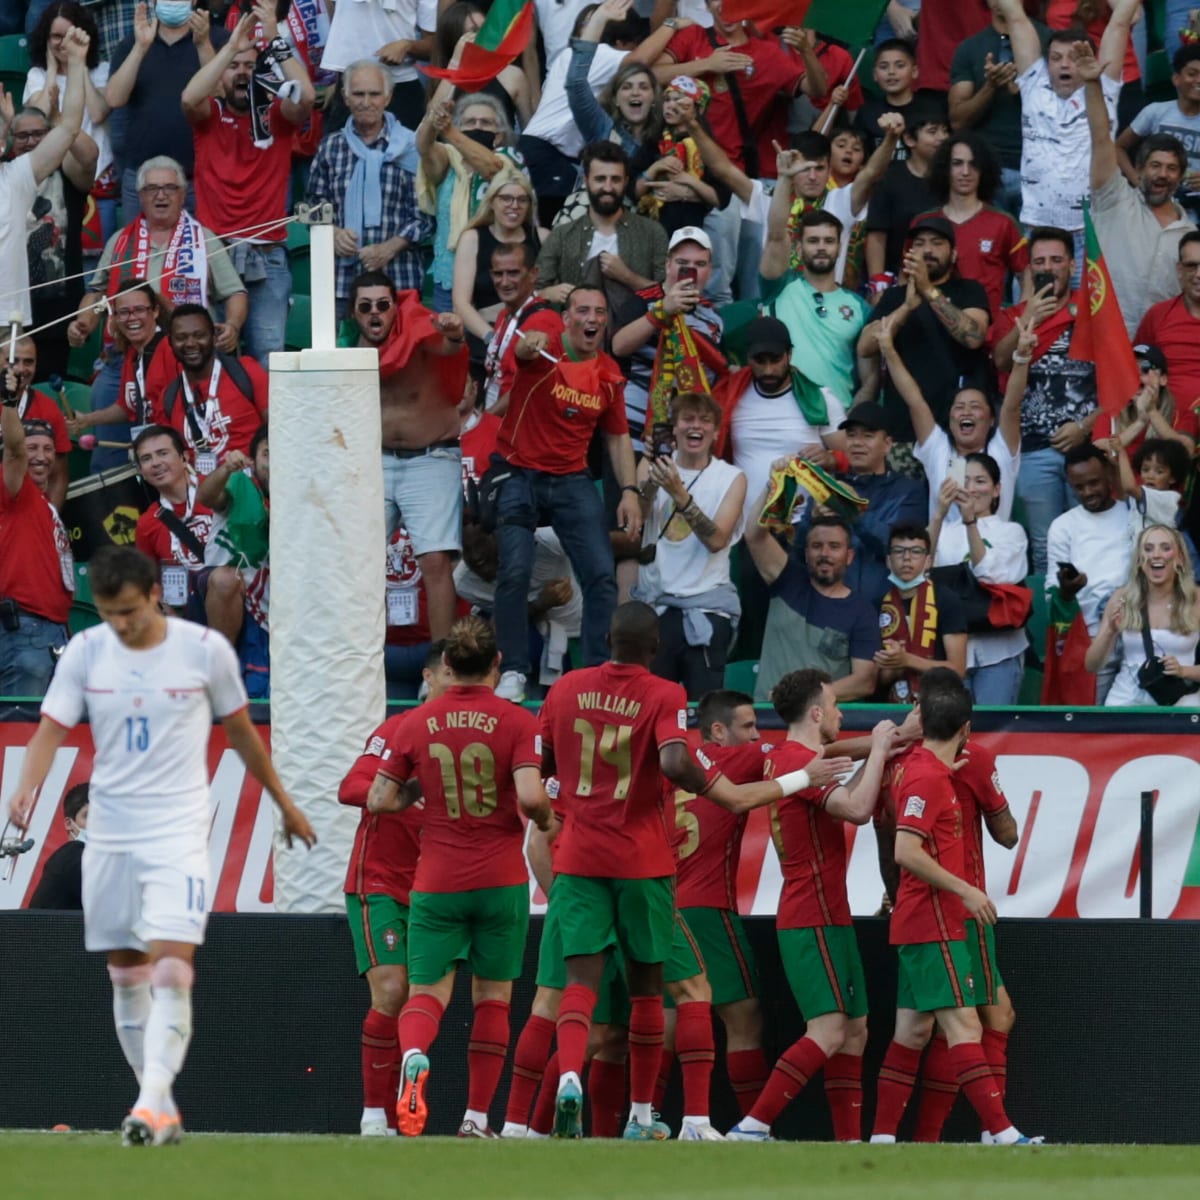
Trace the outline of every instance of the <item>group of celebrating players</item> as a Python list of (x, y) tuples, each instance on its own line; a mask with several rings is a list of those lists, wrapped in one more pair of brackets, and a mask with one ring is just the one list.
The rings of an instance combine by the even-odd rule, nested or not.
[[(901, 728), (883, 720), (869, 736), (838, 740), (842, 716), (828, 675), (808, 668), (784, 676), (771, 698), (788, 731), (779, 744), (760, 742), (751, 697), (721, 690), (700, 701), (698, 734), (689, 731), (684, 689), (649, 673), (659, 637), (655, 610), (635, 601), (614, 612), (609, 663), (568, 673), (550, 689), (538, 716), (493, 694), (501, 663), (493, 628), (475, 616), (461, 619), (428, 664), (429, 700), (380, 724), (341, 785), (339, 800), (363, 809), (344, 888), (359, 968), (369, 982), (372, 1004), (362, 1027), (363, 1134), (416, 1136), (426, 1127), (430, 1053), (461, 962), (471, 971), (474, 1018), (468, 1050), (469, 1094), (459, 1136), (581, 1136), (585, 1062), (591, 1135), (662, 1141), (672, 1132), (655, 1114), (677, 1058), (685, 1097), (680, 1141), (769, 1141), (774, 1121), (820, 1069), (838, 1141), (860, 1141), (867, 993), (847, 896), (845, 823), (876, 822), (900, 967), (895, 1033), (879, 1075), (873, 1141), (893, 1141), (920, 1071), (923, 1085), (916, 1139), (936, 1141), (960, 1087), (978, 1113), (985, 1142), (1028, 1143), (1004, 1111), (1006, 1039), (1014, 1017), (993, 954), (996, 910), (983, 887), (982, 827), (1007, 846), (1017, 833), (985, 748), (968, 744), (972, 700), (953, 671), (927, 671), (916, 708)], [(24, 831), (59, 745), (87, 712), (95, 749), (83, 886), (86, 948), (107, 953), (117, 1038), (140, 1088), (122, 1129), (125, 1145), (170, 1145), (183, 1133), (172, 1090), (190, 1041), (193, 958), (207, 925), (208, 733), (213, 718), (280, 809), (284, 835), (313, 845), (312, 828), (285, 791), (251, 722), (234, 652), (219, 633), (163, 615), (156, 564), (132, 547), (105, 547), (91, 562), (91, 589), (103, 623), (75, 636), (61, 659), (7, 811)], [(784, 882), (777, 920), (780, 957), (807, 1029), (771, 1069), (763, 1053), (754, 961), (736, 909), (735, 882), (746, 813), (766, 805)], [(516, 1044), (505, 1126), (495, 1134), (488, 1117), (509, 1048), (512, 981), (520, 975), (530, 914), (527, 859), (548, 898), (532, 1012)], [(726, 1026), (726, 1068), (743, 1116), (724, 1136), (709, 1120), (714, 1008)]]

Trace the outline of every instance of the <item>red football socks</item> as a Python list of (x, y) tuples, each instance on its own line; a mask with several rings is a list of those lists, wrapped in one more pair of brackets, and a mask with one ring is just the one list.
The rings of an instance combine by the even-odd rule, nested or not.
[(531, 1107), (544, 1073), (555, 1033), (555, 1023), (547, 1018), (531, 1014), (515, 1046), (513, 1067), (505, 1119), (507, 1123), (527, 1126)]
[(996, 1134), (1009, 1128), (1012, 1124), (1005, 1110), (1000, 1089), (979, 1043), (961, 1043), (950, 1048), (950, 1057), (957, 1073), (960, 1086), (977, 1113), (983, 1128), (989, 1133)]
[[(629, 1055), (630, 1093), (632, 1103), (652, 1104), (655, 1084), (661, 1062), (664, 1034), (664, 1015), (661, 995), (632, 996), (629, 1029)], [(559, 1037), (560, 1056), (562, 1052), (561, 1012)], [(677, 1032), (676, 1044), (678, 1049), (679, 1041)]]
[(914, 1137), (914, 1141), (932, 1143), (939, 1141), (946, 1120), (953, 1107), (959, 1091), (958, 1075), (952, 1060), (949, 1046), (944, 1036), (939, 1031), (932, 1039), (927, 1049), (921, 1070), (921, 1091)]
[(557, 1040), (560, 1075), (572, 1072), (581, 1077), (585, 1060), (592, 1013), (597, 1000), (595, 992), (582, 984), (575, 983), (567, 986), (562, 995), (557, 1022)]
[(529, 1122), (529, 1130), (549, 1136), (553, 1126), (559, 1078), (558, 1054), (554, 1052), (547, 1063), (544, 1075)]
[(672, 1070), (675, 1060), (675, 1051), (664, 1046), (660, 1060), (658, 1075), (656, 1080), (653, 1101), (653, 1107), (655, 1111), (662, 1112), (666, 1092), (669, 1085)]
[(510, 1006), (508, 1002), (497, 1000), (482, 1000), (475, 1005), (473, 1023), (468, 1046), (468, 1109), (485, 1114), (490, 1108), (505, 1062), (510, 1032), (509, 1018)]
[(789, 1103), (799, 1095), (812, 1077), (826, 1061), (826, 1054), (816, 1042), (804, 1036), (786, 1050), (777, 1062), (759, 1098), (749, 1115), (770, 1127)]
[(759, 1048), (727, 1052), (726, 1057), (726, 1070), (741, 1116), (748, 1115), (764, 1088), (770, 1072), (770, 1065), (763, 1050)]
[(592, 1058), (588, 1068), (587, 1090), (590, 1115), (590, 1130), (592, 1138), (615, 1138), (619, 1136), (627, 1109), (626, 1064)]
[(711, 1005), (706, 1001), (693, 1001), (678, 1004), (675, 1043), (683, 1080), (683, 1112), (685, 1116), (709, 1116), (711, 1081), (715, 1055)]
[(832, 1116), (835, 1140), (842, 1142), (862, 1141), (862, 1056), (838, 1053), (829, 1058), (824, 1067), (824, 1089)]
[(399, 1017), (399, 1037), (402, 1054), (411, 1050), (426, 1053), (437, 1035), (444, 1007), (432, 994), (421, 993), (411, 997), (405, 1005)]
[(1007, 1048), (1009, 1037), (1008, 1033), (985, 1028), (982, 1035), (982, 1049), (991, 1068), (1002, 1098), (1006, 1097), (1007, 1077)]
[(920, 1065), (922, 1051), (911, 1049), (892, 1040), (880, 1069), (877, 1088), (877, 1102), (873, 1136), (878, 1135), (894, 1136), (910, 1099)]
[(396, 1019), (373, 1008), (368, 1010), (362, 1025), (361, 1040), (361, 1064), (364, 1107), (394, 1110), (397, 1094), (393, 1087), (392, 1078), (397, 1069), (400, 1055)]

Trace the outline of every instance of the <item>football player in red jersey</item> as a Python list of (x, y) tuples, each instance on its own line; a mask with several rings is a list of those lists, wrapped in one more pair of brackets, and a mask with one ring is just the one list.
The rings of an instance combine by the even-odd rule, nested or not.
[(608, 947), (619, 944), (624, 954), (631, 1000), (629, 1031), (631, 1114), (624, 1136), (631, 1140), (662, 1140), (670, 1131), (652, 1116), (652, 1098), (663, 1046), (663, 965), (670, 953), (677, 923), (674, 899), (675, 863), (666, 820), (659, 770), (677, 786), (737, 806), (754, 807), (811, 785), (809, 771), (793, 772), (774, 781), (737, 787), (715, 770), (707, 775), (690, 756), (686, 741), (687, 703), (683, 688), (648, 672), (658, 641), (658, 621), (652, 607), (633, 601), (617, 608), (609, 630), (611, 662), (569, 673), (553, 685), (542, 707), (544, 770), (559, 776), (566, 817), (555, 864), (557, 873), (549, 903), (559, 923), (568, 978), (556, 1022), (560, 1073), (555, 1134), (577, 1137), (582, 1098), (580, 1079), (591, 1021)]
[[(884, 767), (895, 742), (896, 726), (888, 720), (875, 726), (866, 763), (846, 786), (834, 780), (823, 787), (810, 787), (770, 807), (771, 831), (784, 879), (777, 919), (777, 934), (783, 967), (806, 1024), (805, 1035), (782, 1054), (754, 1106), (727, 1135), (730, 1140), (767, 1141), (776, 1119), (819, 1069), (824, 1068), (826, 1093), (833, 1115), (835, 1136), (841, 1141), (861, 1141), (861, 1064), (866, 1041), (867, 991), (846, 889), (847, 854), (843, 822), (866, 824), (875, 808)], [(767, 775), (804, 767), (837, 739), (842, 719), (831, 677), (821, 670), (805, 669), (789, 673), (775, 685), (771, 696), (778, 715), (787, 723), (787, 739), (767, 754)]]
[(399, 785), (416, 779), (426, 800), (419, 856), (410, 897), (408, 964), (411, 994), (399, 1017), (402, 1089), (396, 1117), (401, 1134), (415, 1136), (423, 1131), (428, 1116), (425, 1093), (429, 1069), (428, 1053), (450, 999), (459, 962), (471, 967), (474, 1018), (468, 1051), (469, 1095), (459, 1137), (494, 1137), (487, 1117), (507, 1052), (512, 982), (521, 972), (529, 915), (528, 874), (523, 851), (525, 815), (545, 832), (555, 822), (541, 778), (541, 748), (536, 717), (493, 694), (501, 660), (493, 628), (474, 615), (455, 622), (447, 639), (444, 659), (454, 678), (450, 689), (395, 729), (367, 800), (370, 811), (401, 810), (413, 797)]
[(1031, 1143), (1012, 1123), (1006, 1112), (1000, 1088), (982, 1048), (982, 1027), (975, 1005), (975, 984), (964, 924), (968, 915), (984, 926), (996, 923), (996, 907), (984, 891), (967, 881), (962, 809), (953, 782), (954, 766), (970, 734), (971, 696), (961, 682), (957, 687), (939, 686), (921, 693), (922, 742), (893, 767), (891, 785), (896, 814), (895, 861), (901, 870), (895, 907), (891, 917), (890, 940), (899, 950), (899, 976), (895, 1033), (880, 1071), (873, 1142), (895, 1142), (896, 1130), (911, 1095), (921, 1055), (936, 1022), (946, 1036), (953, 1071), (986, 1130), (997, 1144)]
[[(361, 1058), (364, 1104), (360, 1127), (364, 1136), (395, 1134), (395, 1108), (398, 1095), (400, 1057), (396, 1021), (408, 996), (407, 939), (409, 896), (417, 860), (422, 806), (415, 805), (400, 813), (370, 813), (366, 807), (367, 797), (391, 735), (403, 721), (419, 714), (406, 710), (388, 718), (372, 732), (363, 751), (340, 785), (339, 802), (362, 810), (344, 886), (348, 916), (358, 970), (369, 982), (371, 1005), (362, 1025)], [(423, 672), (430, 700), (438, 698), (450, 684), (450, 673), (442, 661), (443, 641), (432, 643)]]

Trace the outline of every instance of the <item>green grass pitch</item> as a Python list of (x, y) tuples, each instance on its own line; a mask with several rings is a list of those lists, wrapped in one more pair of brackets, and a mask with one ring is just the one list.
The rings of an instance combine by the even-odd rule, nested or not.
[(122, 1149), (117, 1133), (0, 1133), (0, 1177), (8, 1200), (196, 1198), (283, 1200), (336, 1197), (429, 1200), (690, 1200), (815, 1197), (845, 1200), (1129, 1200), (1140, 1196), (1163, 1200), (1200, 1196), (1200, 1146), (1069, 1146), (1026, 1148), (962, 1146), (848, 1147), (809, 1143), (624, 1145), (614, 1142), (464, 1142), (434, 1138), (406, 1141), (304, 1136), (270, 1137), (195, 1135), (176, 1148)]

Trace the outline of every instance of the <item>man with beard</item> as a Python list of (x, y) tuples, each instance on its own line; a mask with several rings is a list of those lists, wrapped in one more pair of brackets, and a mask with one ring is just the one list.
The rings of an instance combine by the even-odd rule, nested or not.
[(638, 292), (664, 279), (668, 236), (660, 223), (627, 211), (622, 204), (628, 181), (628, 156), (618, 144), (605, 141), (585, 146), (581, 160), (589, 203), (588, 211), (581, 218), (555, 226), (541, 249), (537, 264), (542, 295), (556, 303), (563, 303), (573, 287), (583, 282), (590, 260), (598, 258), (601, 275)]
[[(945, 423), (955, 393), (969, 381), (980, 387), (986, 384), (987, 360), (984, 344), (991, 320), (986, 291), (979, 282), (956, 277), (955, 228), (944, 216), (919, 217), (910, 228), (911, 246), (904, 255), (900, 282), (885, 291), (874, 308), (875, 319), (865, 327), (858, 342), (859, 357), (878, 358), (880, 351), (878, 336), (881, 318), (897, 312), (892, 334), (898, 351), (909, 367), (936, 420)], [(915, 436), (905, 403), (891, 379), (884, 385), (883, 402), (896, 442), (911, 443)]]
[[(454, 564), (460, 552), (463, 496), (459, 406), (465, 385), (467, 356), (462, 320), (451, 313), (432, 314), (421, 306), (415, 292), (405, 291), (397, 295), (387, 274), (371, 271), (358, 276), (349, 287), (352, 316), (358, 328), (358, 346), (375, 346), (380, 352), (383, 472), (386, 530), (389, 541), (403, 517), (427, 591), (431, 641), (447, 637), (455, 615)], [(401, 612), (398, 599), (389, 613), (389, 625), (414, 625), (418, 613), (405, 601)]]
[[(201, 223), (223, 236), (250, 230), (229, 252), (232, 263), (246, 284), (251, 309), (243, 333), (247, 352), (266, 368), (270, 351), (283, 349), (291, 283), (286, 248), (286, 219), (293, 133), (307, 121), (316, 95), (302, 61), (280, 37), (273, 0), (259, 0), (251, 13), (244, 14), (226, 45), (192, 77), (182, 94), (182, 106), (194, 133), (198, 215)], [(252, 94), (252, 85), (259, 57), (254, 36), (255, 22), (261, 24), (269, 58), (277, 65), (285, 81), (259, 121), (252, 114), (252, 100), (260, 103), (270, 97)], [(280, 224), (264, 227), (274, 219)]]
[(1171, 389), (1184, 411), (1175, 416), (1181, 428), (1188, 412), (1200, 399), (1200, 231), (1190, 231), (1179, 241), (1177, 275), (1180, 292), (1175, 297), (1152, 306), (1138, 326), (1134, 344), (1156, 346), (1165, 354)]
[(1093, 220), (1121, 311), (1131, 338), (1150, 306), (1174, 296), (1177, 290), (1176, 264), (1182, 237), (1196, 228), (1173, 197), (1188, 170), (1187, 153), (1181, 141), (1168, 134), (1155, 134), (1141, 141), (1136, 154), (1137, 187), (1132, 189), (1121, 172), (1101, 89), (1101, 65), (1088, 47), (1078, 43), (1074, 49), (1076, 69), (1084, 80), (1091, 145), (1090, 182)]

